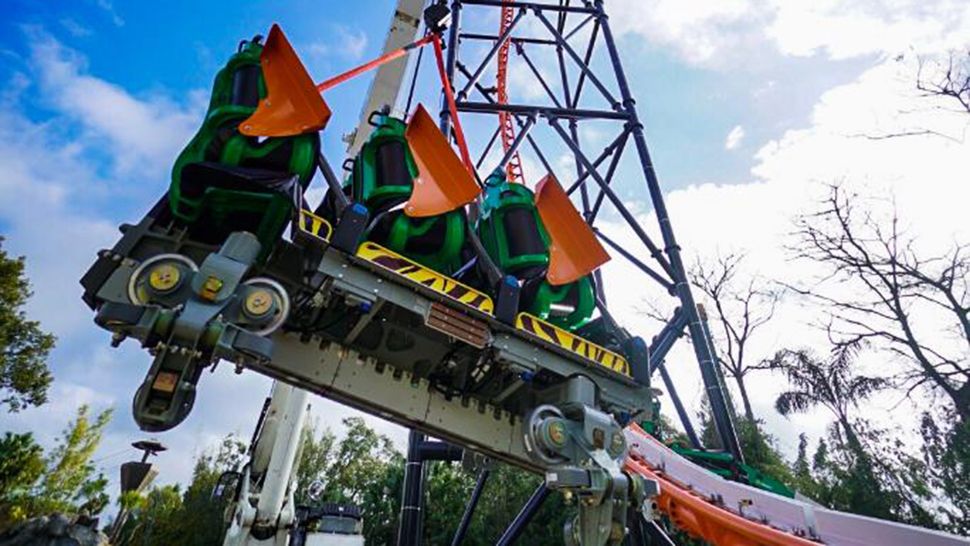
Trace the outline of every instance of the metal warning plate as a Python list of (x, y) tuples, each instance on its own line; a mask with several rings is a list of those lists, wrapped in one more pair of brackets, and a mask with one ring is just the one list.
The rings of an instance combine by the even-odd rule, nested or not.
[(600, 365), (632, 378), (629, 364), (625, 358), (609, 350), (591, 342), (527, 313), (519, 313), (516, 319), (516, 328), (569, 351)]
[(361, 244), (357, 252), (358, 257), (373, 263), (459, 302), (474, 308), (481, 312), (492, 315), (494, 311), (494, 305), (490, 297), (449, 277), (418, 264), (406, 258), (375, 243), (367, 241)]
[(294, 238), (312, 241), (317, 243), (322, 242), (328, 245), (332, 232), (332, 226), (328, 221), (304, 209), (301, 209), (296, 223), (297, 228), (294, 232)]

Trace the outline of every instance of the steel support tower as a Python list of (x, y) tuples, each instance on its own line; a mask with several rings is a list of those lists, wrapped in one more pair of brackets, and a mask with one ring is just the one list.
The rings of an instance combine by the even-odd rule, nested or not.
[[(703, 447), (666, 368), (665, 357), (678, 339), (688, 334), (704, 384), (720, 446), (739, 462), (743, 460), (733, 421), (733, 412), (720, 379), (716, 355), (703, 312), (694, 299), (660, 184), (603, 0), (514, 1), (508, 0), (450, 0), (452, 20), (446, 40), (446, 71), (455, 92), (460, 119), (470, 135), (469, 127), (481, 127), (486, 120), (494, 130), (487, 139), (471, 139), (470, 147), (481, 177), (486, 174), (497, 156), (502, 156), (494, 166), (503, 169), (518, 154), (529, 158), (560, 180), (591, 227), (616, 258), (628, 260), (642, 273), (643, 282), (660, 286), (673, 299), (677, 309), (653, 338), (649, 351), (651, 368), (643, 373), (658, 371), (687, 436), (696, 449)], [(624, 186), (649, 200), (658, 224), (659, 239), (651, 236), (619, 194), (617, 179), (622, 157), (632, 147), (633, 168), (623, 175)], [(514, 88), (504, 97), (499, 92), (504, 86), (490, 84), (503, 50), (513, 50), (502, 72), (520, 69), (541, 88), (541, 96), (516, 94)], [(618, 218), (650, 256), (646, 262), (596, 227), (607, 200)], [(500, 540), (503, 545), (515, 539), (549, 493), (541, 486)], [(586, 122), (596, 122), (599, 130), (609, 125), (611, 141), (601, 149), (582, 145), (580, 135)], [(575, 164), (575, 173), (566, 173), (550, 160), (556, 147), (567, 152)], [(603, 315), (609, 317), (601, 275), (597, 272), (597, 306)], [(511, 147), (503, 152), (496, 143), (508, 138), (505, 119), (512, 118), (516, 131)], [(452, 128), (445, 99), (441, 100), (440, 127), (447, 135)], [(399, 534), (399, 545), (420, 544), (420, 536)], [(459, 543), (471, 516), (466, 513), (453, 544)], [(540, 59), (556, 69), (553, 78), (543, 73)], [(401, 526), (420, 529), (420, 525), (405, 517)], [(421, 468), (409, 459), (409, 470)], [(511, 22), (507, 21), (509, 8), (513, 11)], [(418, 519), (421, 511), (412, 510)]]

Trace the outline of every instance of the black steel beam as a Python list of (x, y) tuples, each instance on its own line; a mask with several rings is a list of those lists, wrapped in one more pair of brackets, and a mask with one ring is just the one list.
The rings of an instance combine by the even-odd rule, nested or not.
[(500, 112), (509, 112), (515, 114), (537, 113), (541, 116), (547, 118), (560, 118), (627, 120), (629, 116), (625, 113), (606, 110), (598, 110), (563, 108), (558, 107), (515, 104), (503, 104), (483, 102), (463, 101), (457, 101), (457, 107), (460, 112), (496, 114)]
[(662, 236), (679, 297), (688, 319), (688, 326), (693, 346), (710, 403), (715, 424), (723, 446), (740, 464), (744, 461), (737, 437), (732, 415), (717, 377), (717, 362), (712, 345), (699, 316), (686, 274), (682, 259), (659, 183), (646, 142), (645, 136), (635, 108), (635, 101), (630, 90), (602, 1), (596, 0), (594, 4), (598, 11), (603, 34), (622, 99), (622, 109), (630, 116), (634, 140)]
[[(598, 168), (601, 163), (608, 157), (615, 153), (616, 149), (624, 138), (625, 131), (614, 139), (610, 144), (606, 146), (600, 154), (592, 163), (594, 167)], [(589, 175), (589, 172), (581, 167), (579, 161), (577, 161), (577, 168), (581, 173), (573, 183), (566, 191), (567, 195), (571, 195), (575, 190), (581, 186)]]
[(578, 55), (561, 34), (557, 31), (540, 10), (535, 10), (535, 15), (544, 25), (553, 37), (567, 54), (571, 57), (578, 66), (581, 72), (587, 75), (588, 78), (610, 104), (615, 107), (619, 107), (619, 102), (614, 98), (612, 94), (601, 81), (584, 62), (583, 58)]
[(499, 7), (507, 6), (515, 8), (521, 8), (534, 9), (546, 11), (570, 13), (596, 14), (595, 8), (575, 6), (546, 4), (533, 2), (494, 0), (463, 0), (462, 3), (468, 5)]
[(478, 67), (472, 74), (465, 86), (461, 90), (456, 93), (456, 100), (464, 100), (484, 72), (487, 66), (505, 43), (508, 39), (516, 26), (525, 14), (524, 9), (517, 14), (508, 27), (504, 29), (502, 33), (492, 46)]
[(461, 520), (451, 543), (451, 546), (459, 546), (463, 540), (468, 528), (470, 524), (479, 500), (487, 480), (490, 474), (490, 470), (486, 467), (481, 470), (464, 512)]
[(551, 491), (544, 483), (539, 485), (527, 501), (521, 510), (502, 535), (497, 542), (495, 546), (508, 546), (518, 539), (525, 528), (551, 492)]
[(424, 468), (421, 453), (421, 446), (425, 440), (425, 435), (412, 429), (409, 434), (409, 444), (406, 462), (402, 500), (397, 539), (397, 546), (419, 546), (422, 542), (424, 492)]
[[(547, 45), (554, 45), (557, 43), (553, 40), (524, 37), (512, 37), (508, 40), (513, 44), (524, 44)], [(499, 35), (474, 33), (460, 33), (460, 39), (467, 39), (477, 41), (495, 41), (499, 39)]]
[[(642, 271), (664, 287), (670, 293), (675, 293), (675, 286), (666, 278), (659, 273), (655, 271), (604, 234), (599, 230), (594, 227), (594, 233), (609, 246), (615, 251), (625, 258)], [(651, 350), (651, 355), (654, 353)]]
[[(607, 169), (605, 179), (608, 186), (612, 183), (613, 177), (621, 159), (627, 143), (629, 132), (625, 130), (622, 134), (623, 138), (618, 144), (610, 164)], [(602, 189), (597, 195), (594, 205), (589, 215), (586, 219), (591, 226), (594, 224), (602, 205), (605, 195)]]
[(576, 155), (590, 175), (611, 202), (630, 227), (637, 235), (650, 252), (652, 256), (672, 279), (678, 278), (658, 247), (645, 232), (637, 220), (627, 208), (623, 202), (600, 175), (581, 151), (578, 146), (559, 124), (557, 118), (549, 119), (551, 125), (567, 145)]

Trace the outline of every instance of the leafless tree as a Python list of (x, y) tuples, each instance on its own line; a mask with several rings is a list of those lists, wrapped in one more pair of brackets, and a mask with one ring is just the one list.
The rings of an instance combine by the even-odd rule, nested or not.
[(948, 97), (956, 101), (963, 110), (970, 113), (970, 50), (964, 54), (950, 54), (945, 64), (935, 66), (928, 70), (924, 61), (920, 60), (917, 78), (917, 89), (928, 96)]
[(800, 216), (796, 221), (796, 243), (789, 248), (794, 257), (816, 263), (824, 267), (824, 275), (813, 285), (788, 287), (823, 305), (829, 314), (825, 327), (836, 350), (865, 344), (887, 352), (905, 364), (904, 371), (894, 375), (908, 396), (916, 389), (928, 387), (930, 392), (945, 395), (963, 421), (970, 418), (970, 275), (970, 244), (956, 243), (945, 253), (930, 258), (918, 252), (914, 240), (902, 231), (895, 209), (887, 220), (877, 219), (872, 212), (855, 208), (858, 196), (850, 193), (839, 184), (833, 184), (815, 212)]
[(768, 368), (768, 364), (761, 359), (753, 358), (749, 353), (749, 343), (753, 335), (773, 317), (780, 295), (779, 291), (771, 288), (768, 281), (757, 276), (742, 277), (744, 254), (732, 253), (709, 262), (697, 260), (688, 274), (691, 283), (701, 291), (713, 308), (711, 334), (718, 348), (717, 355), (720, 366), (737, 384), (744, 408), (746, 418), (751, 422), (755, 419), (745, 381), (748, 374), (753, 371)]

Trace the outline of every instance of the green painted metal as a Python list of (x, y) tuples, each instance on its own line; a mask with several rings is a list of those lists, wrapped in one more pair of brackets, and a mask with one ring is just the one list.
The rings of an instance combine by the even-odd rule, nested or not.
[(485, 249), (502, 271), (524, 282), (520, 309), (568, 330), (576, 330), (588, 322), (595, 307), (595, 293), (591, 279), (587, 276), (567, 285), (553, 286), (545, 278), (545, 271), (549, 264), (549, 246), (551, 241), (538, 213), (533, 192), (522, 184), (510, 183), (506, 180), (504, 171), (498, 170), (488, 177), (481, 204), (477, 231)]
[(543, 226), (535, 206), (533, 193), (527, 186), (507, 182), (504, 171), (495, 171), (487, 178), (481, 204), (477, 231), (485, 249), (501, 270), (520, 279), (530, 278), (545, 270), (549, 262), (548, 250), (550, 239)]
[[(707, 451), (689, 448), (673, 442), (668, 445), (674, 452), (683, 457), (717, 475), (729, 480), (738, 481), (769, 492), (789, 498), (795, 498), (795, 492), (780, 481), (756, 468), (743, 463), (738, 463), (730, 453), (718, 451)], [(661, 441), (665, 441), (662, 430), (657, 421), (647, 421), (638, 423), (647, 433)], [(660, 403), (655, 401), (653, 407), (653, 415), (660, 415)]]
[[(173, 170), (169, 196), (171, 211), (176, 218), (203, 231), (208, 230), (227, 233), (236, 229), (246, 229), (254, 232), (267, 252), (279, 236), (292, 214), (292, 197), (268, 190), (214, 186), (191, 190), (186, 187), (183, 174), (187, 165), (202, 162), (211, 162), (227, 166), (260, 169), (298, 176), (301, 187), (305, 189), (314, 174), (319, 147), (319, 135), (315, 133), (283, 138), (258, 139), (240, 134), (237, 125), (253, 113), (259, 100), (266, 96), (266, 88), (259, 62), (262, 45), (255, 41), (244, 42), (215, 77), (209, 106), (202, 126), (176, 160)], [(238, 225), (241, 218), (245, 218), (244, 225)]]
[[(406, 125), (404, 121), (384, 114), (377, 114), (376, 127), (354, 161), (352, 175), (353, 200), (364, 204), (373, 213), (387, 210), (407, 200), (411, 193), (414, 179), (419, 173), (405, 138)], [(390, 153), (393, 149), (399, 153), (392, 166)], [(400, 154), (403, 155), (404, 164), (400, 165)], [(388, 152), (385, 160), (384, 151)]]
[(450, 276), (461, 267), (461, 254), (465, 241), (467, 221), (463, 209), (428, 218), (412, 218), (393, 208), (405, 202), (410, 197), (418, 171), (405, 136), (406, 124), (401, 120), (378, 112), (375, 119), (376, 128), (355, 159), (350, 179), (352, 198), (368, 207), (373, 215), (388, 214), (369, 234), (368, 239), (378, 243), (423, 265)]

